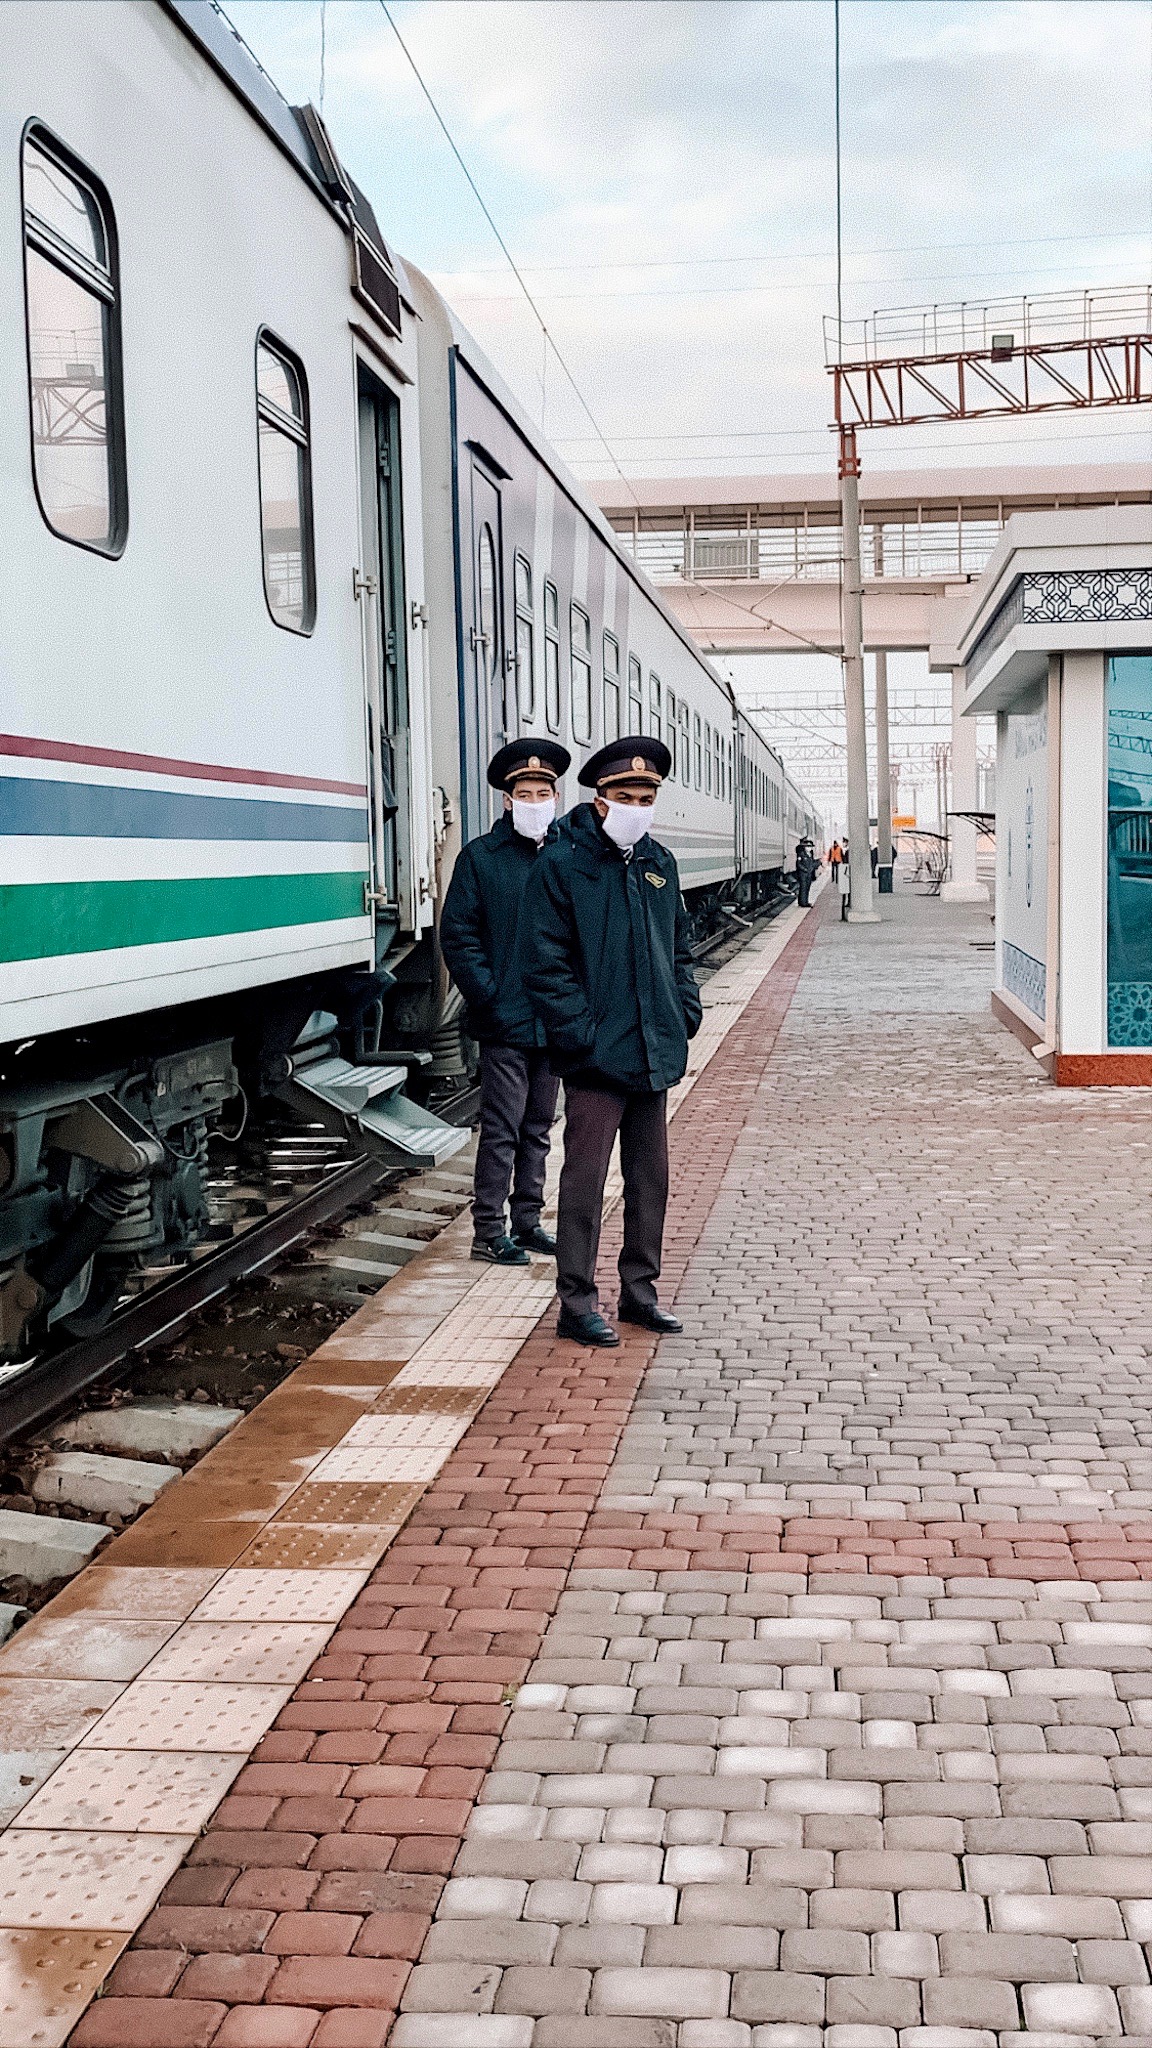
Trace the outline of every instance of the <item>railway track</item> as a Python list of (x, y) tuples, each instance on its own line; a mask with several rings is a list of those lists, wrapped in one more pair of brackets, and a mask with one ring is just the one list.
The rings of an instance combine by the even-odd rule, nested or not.
[[(0, 1516), (15, 1511), (123, 1528), (134, 1516), (85, 1507), (61, 1494), (47, 1502), (34, 1491), (46, 1463), (79, 1441), (116, 1461), (157, 1455), (132, 1449), (123, 1414), (141, 1401), (201, 1404), (234, 1424), (328, 1334), (467, 1206), (472, 1150), (455, 1155), (443, 1169), (390, 1167), (315, 1127), (280, 1125), (253, 1135), (241, 1149), (214, 1140), (209, 1188), (211, 1235), (185, 1266), (143, 1269), (103, 1330), (53, 1346), (28, 1362), (0, 1368)], [(786, 895), (749, 920), (712, 935), (693, 951), (704, 980), (793, 902)], [(4, 1570), (0, 1542), (0, 1611), (38, 1608), (58, 1589), (60, 1579), (31, 1580)], [(460, 1094), (447, 1113), (457, 1124), (469, 1124), (478, 1109), (478, 1090)], [(193, 1459), (173, 1451), (173, 1471)]]

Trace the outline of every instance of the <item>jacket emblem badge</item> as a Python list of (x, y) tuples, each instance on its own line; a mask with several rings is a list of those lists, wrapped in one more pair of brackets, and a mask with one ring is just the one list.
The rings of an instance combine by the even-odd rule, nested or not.
[(645, 880), (656, 888), (663, 888), (666, 883), (666, 877), (657, 873), (650, 871), (645, 871)]

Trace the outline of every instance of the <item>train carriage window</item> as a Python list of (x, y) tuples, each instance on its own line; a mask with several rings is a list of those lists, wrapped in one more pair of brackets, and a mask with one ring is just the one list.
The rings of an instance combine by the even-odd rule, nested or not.
[(560, 650), (557, 588), (549, 580), (544, 587), (545, 718), (549, 731), (556, 732), (560, 727)]
[(649, 729), (652, 736), (662, 739), (662, 685), (660, 679), (654, 672), (650, 672), (649, 685)]
[(122, 553), (127, 533), (127, 504), (115, 218), (105, 192), (91, 174), (41, 129), (28, 131), (22, 151), (27, 332), (33, 468), (37, 498), (47, 526), (61, 538), (110, 557)]
[(592, 735), (592, 679), (591, 630), (589, 616), (579, 605), (571, 604), (570, 609), (570, 675), (572, 735), (577, 744), (588, 744)]
[(258, 446), (264, 586), (269, 610), (277, 625), (300, 634), (310, 634), (315, 620), (315, 582), (312, 531), (309, 434), (307, 385), (302, 363), (284, 347), (262, 332), (256, 347)]
[(730, 738), (727, 743), (726, 754), (727, 780), (727, 800), (731, 803), (733, 796), (733, 742)]
[(533, 610), (532, 569), (526, 557), (517, 552), (514, 562), (515, 652), (519, 711), (522, 722), (531, 723), (535, 716), (536, 681), (535, 676), (535, 644)]
[(691, 786), (691, 758), (690, 709), (686, 701), (681, 698), (679, 708), (679, 750), (681, 779), (685, 786)]
[(603, 728), (605, 742), (621, 736), (620, 651), (616, 637), (606, 630), (603, 636)]
[(677, 700), (674, 692), (669, 688), (666, 693), (664, 707), (668, 745), (671, 756), (669, 779), (675, 779), (677, 775), (677, 740), (676, 736)]
[(640, 659), (632, 654), (628, 659), (628, 732), (639, 736), (643, 731), (643, 695), (642, 668)]
[(710, 723), (706, 723), (704, 741), (704, 786), (706, 793), (711, 794), (712, 790), (712, 758), (713, 734)]
[(703, 727), (701, 715), (697, 712), (694, 716), (693, 734), (694, 738), (694, 778), (696, 790), (700, 790), (703, 786)]

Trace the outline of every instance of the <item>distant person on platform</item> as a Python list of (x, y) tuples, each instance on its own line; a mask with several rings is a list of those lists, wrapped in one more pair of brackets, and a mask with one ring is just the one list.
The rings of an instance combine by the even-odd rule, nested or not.
[(879, 854), (878, 844), (872, 844), (870, 847), (870, 856), (871, 873), (874, 878), (877, 873)]
[(831, 872), (831, 878), (834, 887), (839, 887), (840, 869), (845, 857), (844, 849), (838, 840), (834, 840), (828, 854), (828, 861)]
[[(518, 739), (499, 749), (488, 766), (488, 784), (503, 792), (503, 811), (489, 831), (466, 844), (457, 859), (441, 916), (440, 941), (445, 963), (466, 1001), (468, 1030), (480, 1045), (480, 1128), (474, 1175), (472, 1258), (502, 1265), (527, 1265), (531, 1253), (554, 1255), (556, 1241), (540, 1227), (546, 1168), (559, 1084), (549, 1063), (544, 1035), (521, 977), (520, 959), (526, 886), (544, 848), (556, 839), (556, 787), (572, 758), (564, 747), (544, 739)], [(510, 1230), (505, 1218), (510, 1196)]]
[(546, 1034), (550, 1058), (564, 1078), (566, 1121), (559, 1198), (557, 1272), (560, 1301), (559, 1335), (587, 1345), (615, 1346), (619, 1335), (600, 1312), (595, 1276), (604, 1187), (614, 1139), (619, 1131), (624, 1191), (623, 1245), (619, 1260), (619, 1318), (659, 1333), (680, 1331), (682, 1324), (657, 1304), (668, 1182), (666, 1093), (686, 1072), (688, 1042), (699, 1028), (702, 1011), (688, 944), (688, 924), (674, 856), (648, 833), (657, 793), (672, 764), (669, 749), (656, 738), (635, 735), (611, 742), (583, 763), (578, 781), (596, 794), (567, 815), (559, 839), (545, 849), (531, 876), (523, 923), (525, 980)]
[(800, 907), (809, 907), (811, 887), (821, 864), (815, 852), (812, 840), (806, 837), (798, 843), (796, 855), (796, 871), (798, 887), (798, 902)]

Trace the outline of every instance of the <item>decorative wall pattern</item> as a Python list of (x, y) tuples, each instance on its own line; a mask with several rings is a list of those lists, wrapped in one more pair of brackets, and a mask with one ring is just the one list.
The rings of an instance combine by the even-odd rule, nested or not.
[(1064, 623), (1152, 622), (1152, 568), (1087, 571), (1030, 571), (1017, 578), (972, 650), (966, 667), (969, 683), (978, 674), (1017, 624)]
[(1023, 1003), (1038, 1019), (1043, 1020), (1046, 1006), (1046, 965), (1012, 944), (1005, 943), (1003, 947), (1003, 985), (1006, 991)]
[(1108, 1043), (1111, 1048), (1128, 1048), (1152, 1046), (1152, 982), (1146, 981), (1110, 982), (1108, 990)]

